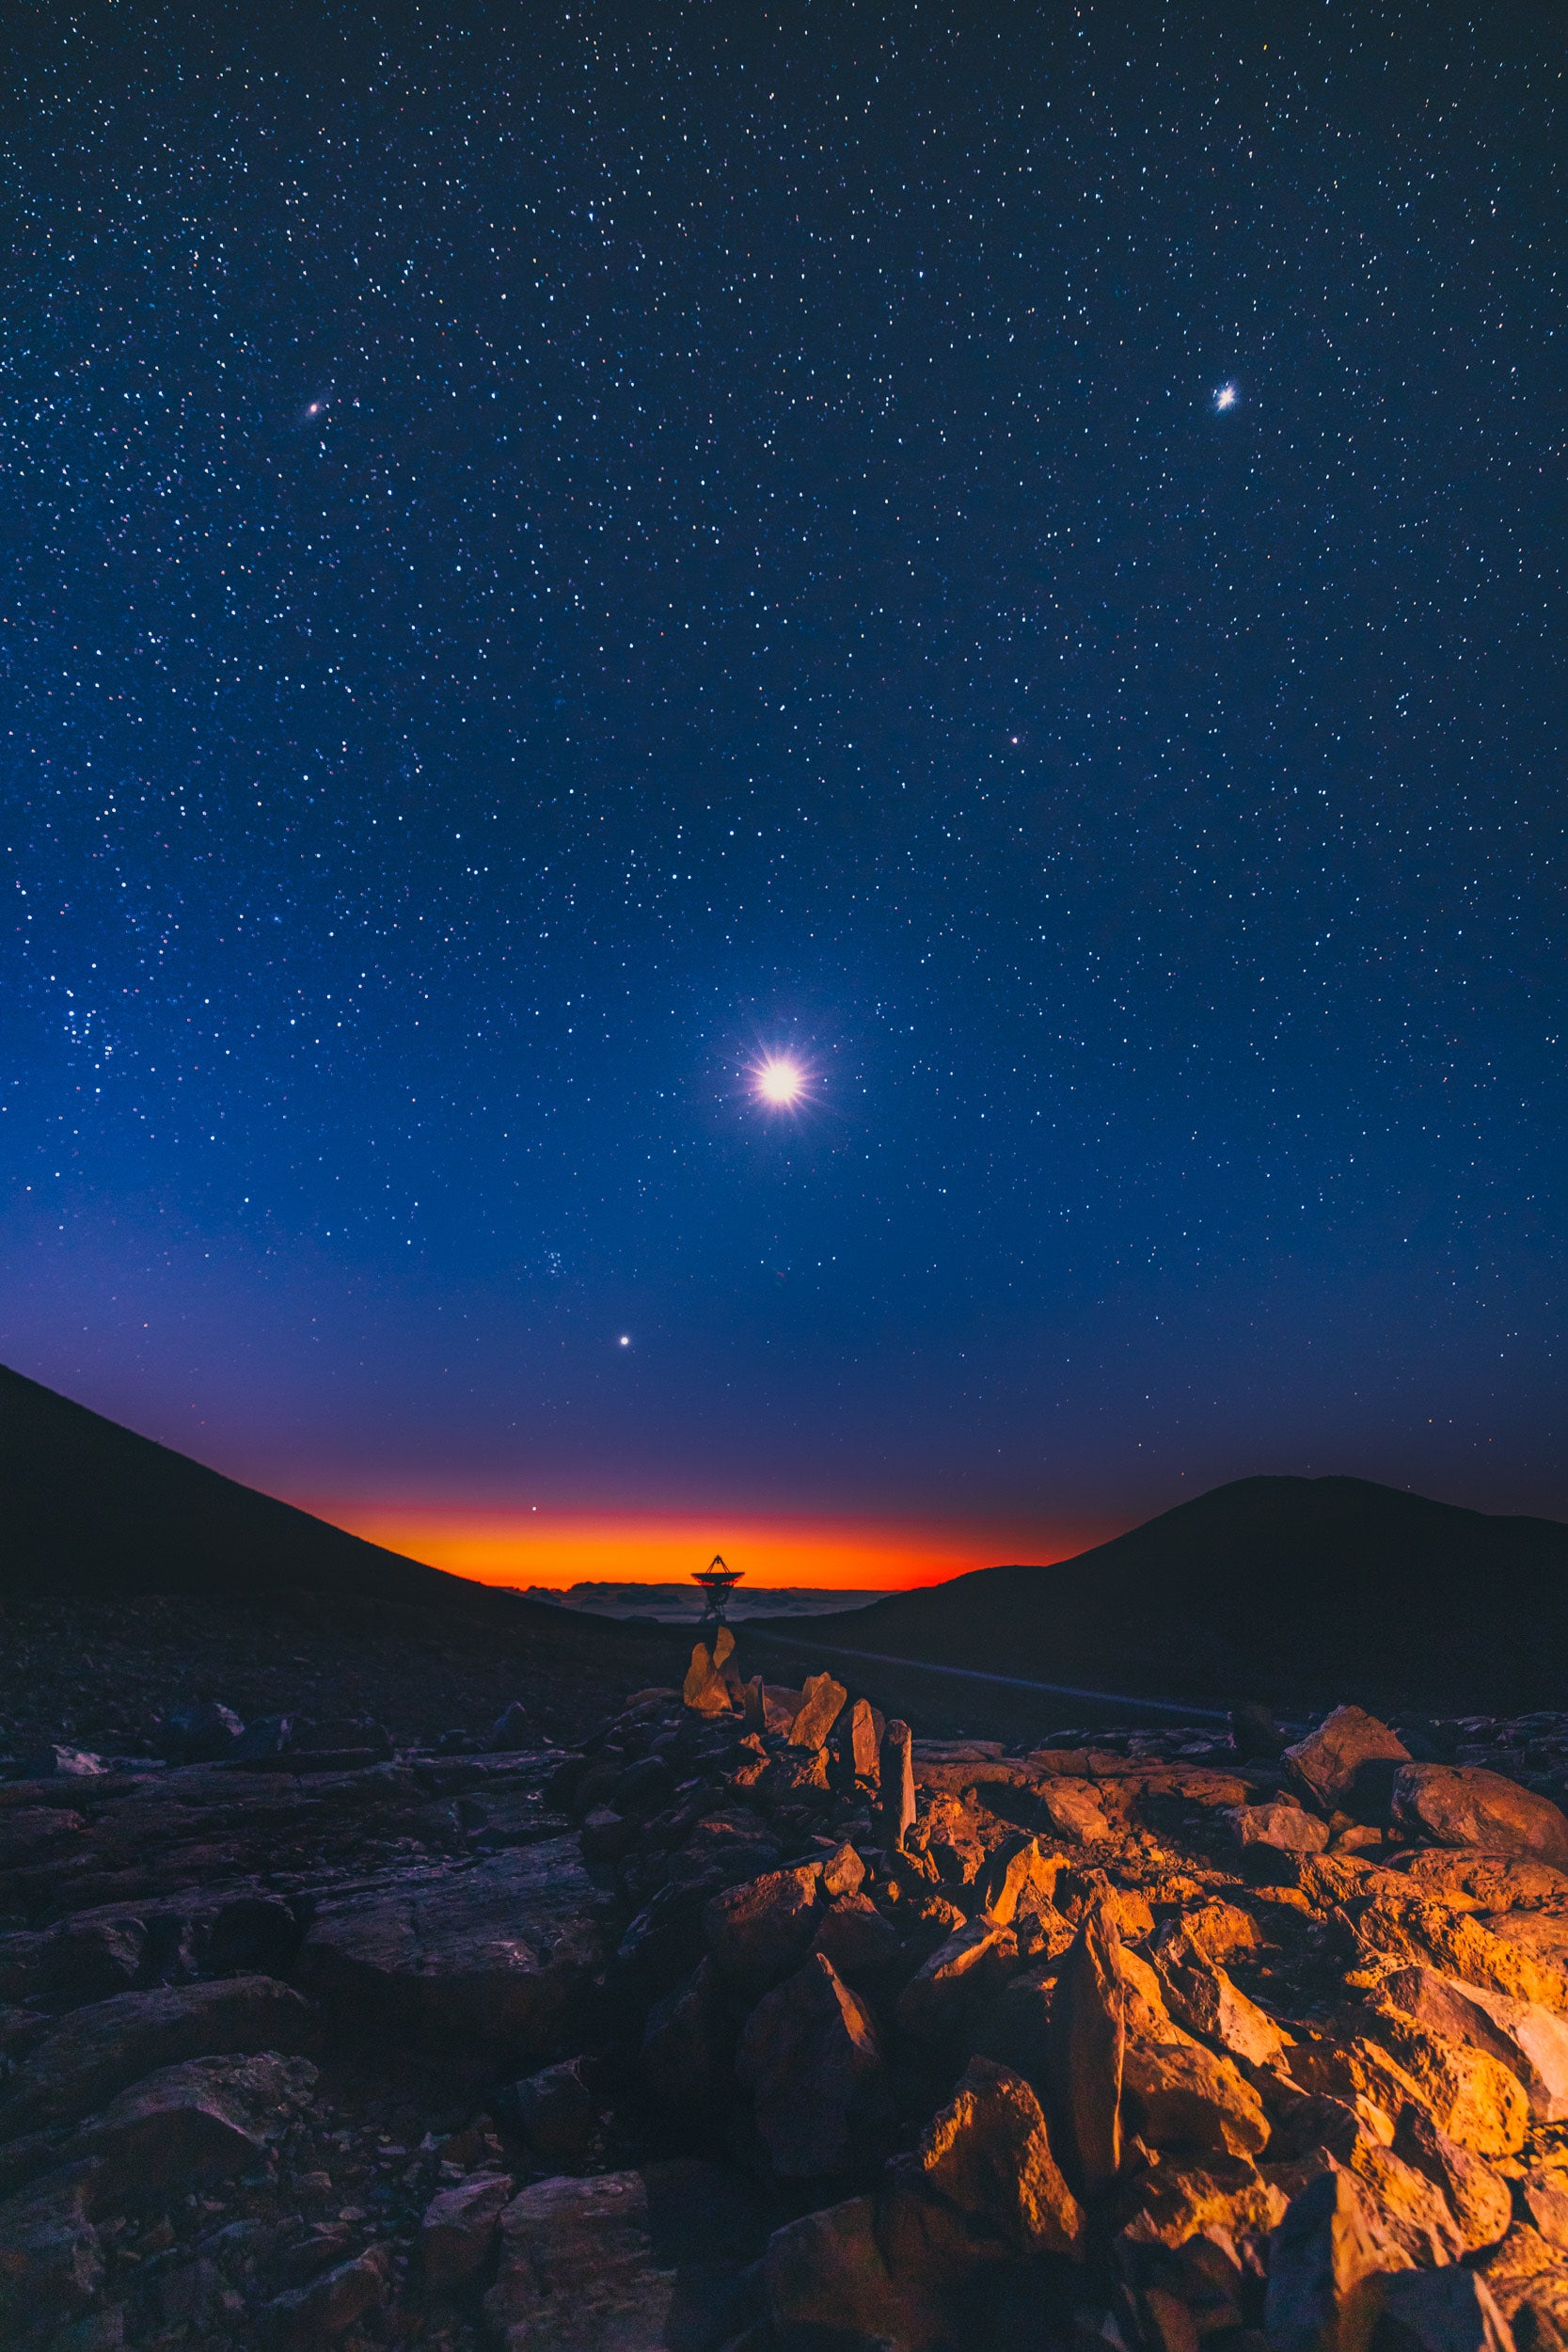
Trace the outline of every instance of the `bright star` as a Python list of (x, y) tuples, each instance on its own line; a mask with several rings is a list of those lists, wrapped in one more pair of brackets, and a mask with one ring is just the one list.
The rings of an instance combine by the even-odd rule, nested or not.
[(755, 1067), (752, 1073), (758, 1097), (772, 1107), (787, 1107), (797, 1102), (804, 1091), (805, 1074), (797, 1064), (784, 1057), (770, 1057)]
[(1213, 395), (1212, 404), (1216, 412), (1224, 412), (1235, 406), (1240, 399), (1239, 387), (1232, 381), (1227, 381), (1216, 389)]

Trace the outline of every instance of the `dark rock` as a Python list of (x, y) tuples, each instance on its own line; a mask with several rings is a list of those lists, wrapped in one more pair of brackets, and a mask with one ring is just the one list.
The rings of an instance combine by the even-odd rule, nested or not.
[(556, 1838), (472, 1864), (410, 1869), (376, 1890), (324, 1899), (300, 1949), (299, 1978), (346, 2026), (364, 2035), (393, 2030), (422, 2042), (453, 2042), (515, 2059), (547, 2056), (552, 2046), (581, 2034), (594, 1973), (602, 1960), (600, 1935), (589, 1910), (593, 1891), (573, 1838)]
[(70, 2153), (99, 2160), (103, 2196), (118, 2204), (170, 2195), (246, 2170), (260, 2160), (309, 2097), (317, 2073), (309, 2059), (267, 2055), (200, 2059), (159, 2069), (135, 2083), (74, 2137)]
[(683, 2160), (585, 2178), (555, 2177), (525, 2188), (502, 2213), (498, 2280), (483, 2300), (491, 2340), (507, 2352), (666, 2352), (669, 2347), (719, 2348), (738, 2333), (752, 2314), (746, 2298), (746, 2269), (760, 2247), (754, 2198), (735, 2174), (712, 2164)]
[(37, 2045), (0, 2090), (0, 2134), (13, 2134), (48, 2123), (76, 2121), (100, 2106), (144, 2074), (194, 2058), (270, 2051), (297, 2054), (315, 2039), (315, 2020), (297, 1990), (270, 1978), (252, 1976), (214, 1982), (127, 1993), (73, 2011)]
[(938, 2344), (945, 2333), (945, 2312), (922, 2287), (895, 2280), (879, 2242), (875, 2203), (870, 2197), (859, 2197), (808, 2215), (778, 2231), (769, 2238), (764, 2267), (769, 2314), (779, 2352), (920, 2352)]
[(730, 1996), (712, 1961), (705, 1958), (689, 1980), (654, 2006), (648, 2014), (641, 2042), (641, 2064), (645, 2089), (658, 2112), (711, 2125), (726, 2111), (734, 2083), (733, 2068), (737, 2025), (731, 2013)]
[(18, 1759), (11, 1777), (24, 1780), (68, 1779), (91, 1779), (105, 1774), (109, 1768), (102, 1755), (59, 1744), (54, 1744)]
[(500, 2216), (512, 2197), (513, 2182), (505, 2175), (480, 2175), (439, 2192), (426, 2207), (421, 2219), (420, 2244), (426, 2286), (434, 2293), (446, 2296), (469, 2285), (483, 2271), (498, 2232)]
[(617, 1813), (631, 1822), (640, 1823), (648, 1820), (669, 1803), (673, 1786), (669, 1766), (661, 1756), (650, 1756), (639, 1759), (622, 1773), (613, 1789), (611, 1801)]
[(1283, 1756), (1289, 1742), (1287, 1734), (1280, 1728), (1270, 1710), (1261, 1702), (1243, 1702), (1230, 1710), (1228, 1719), (1232, 1741), (1236, 1752), (1242, 1757), (1275, 1762)]
[(737, 2078), (752, 2093), (756, 2128), (777, 2173), (786, 2179), (835, 2174), (848, 2164), (866, 2084), (881, 2068), (881, 2053), (871, 2014), (821, 1954), (813, 1954), (800, 1970), (762, 1999), (743, 2028), (735, 2060)]
[(1552, 1800), (1482, 1768), (1408, 1763), (1398, 1772), (1393, 1789), (1393, 1819), (1405, 1833), (1421, 1835), (1443, 1846), (1481, 1848), (1540, 1861), (1560, 1869), (1568, 1869), (1568, 1819)]
[(1316, 1729), (1284, 1752), (1283, 1761), (1289, 1775), (1299, 1790), (1326, 1814), (1338, 1809), (1354, 1810), (1358, 1780), (1369, 1765), (1405, 1762), (1409, 1753), (1386, 1724), (1354, 1705), (1335, 1708)]
[(393, 1742), (386, 1727), (370, 1718), (347, 1718), (316, 1722), (306, 1719), (295, 1719), (288, 1751), (292, 1758), (322, 1768), (326, 1760), (349, 1756), (373, 1762), (389, 1761), (394, 1754)]
[(285, 1713), (261, 1717), (240, 1732), (217, 1759), (230, 1764), (252, 1764), (281, 1756), (289, 1748), (293, 1719)]
[(808, 1865), (767, 1873), (711, 1897), (704, 1910), (703, 1926), (707, 1947), (721, 1976), (754, 1998), (799, 1965), (814, 1938), (818, 1918), (819, 1866)]
[(523, 2135), (545, 2161), (564, 2166), (578, 2164), (586, 2155), (597, 2125), (597, 2112), (583, 2078), (580, 2058), (556, 2063), (517, 2083), (515, 2090)]
[(585, 1817), (579, 1832), (580, 1850), (586, 1862), (603, 1863), (611, 1861), (625, 1850), (636, 1835), (636, 1826), (609, 1805), (596, 1805)]
[(90, 2221), (98, 2187), (96, 2168), (85, 2162), (56, 2172), (0, 2204), (0, 2321), (8, 2344), (32, 2344), (84, 2313), (97, 2295), (103, 2277), (103, 2262), (97, 2232)]
[(812, 1947), (828, 1958), (839, 1975), (852, 1984), (879, 1976), (898, 1963), (902, 1950), (896, 1931), (878, 1912), (874, 1903), (863, 1894), (844, 1895), (823, 1914)]
[(1395, 2273), (1383, 2280), (1376, 2337), (1377, 2352), (1513, 2352), (1513, 2336), (1484, 2279), (1459, 2265)]
[(520, 1701), (513, 1701), (496, 1720), (491, 1727), (488, 1742), (489, 1748), (495, 1752), (526, 1751), (537, 1746), (539, 1742), (530, 1713)]
[(1513, 2216), (1513, 2202), (1508, 2185), (1489, 2165), (1449, 2137), (1424, 2109), (1411, 2102), (1400, 2111), (1394, 2140), (1394, 2153), (1431, 2182), (1447, 2200), (1462, 2246), (1472, 2251), (1497, 2243), (1507, 2233)]
[(162, 1726), (162, 1752), (171, 1763), (187, 1764), (216, 1761), (229, 1755), (245, 1727), (241, 1718), (230, 1708), (212, 1701), (177, 1706), (166, 1712)]
[(941, 2049), (960, 2035), (997, 1989), (1016, 1956), (1016, 1944), (1009, 1931), (983, 1916), (956, 1929), (920, 1965), (899, 1995), (896, 2012), (899, 2026), (910, 2038), (929, 2049)]
[(278, 2352), (314, 2352), (338, 2341), (357, 2321), (385, 2301), (391, 2262), (387, 2250), (376, 2247), (331, 2270), (309, 2285), (277, 2298), (268, 2308)]

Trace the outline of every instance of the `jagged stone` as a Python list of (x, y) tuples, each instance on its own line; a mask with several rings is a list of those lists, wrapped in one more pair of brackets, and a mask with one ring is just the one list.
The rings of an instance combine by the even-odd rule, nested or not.
[(1121, 2163), (1120, 2107), (1124, 2061), (1126, 1993), (1117, 1931), (1100, 1904), (1087, 1907), (1061, 1967), (1051, 2014), (1051, 2118), (1062, 2127), (1064, 2162), (1078, 2193), (1092, 2193), (1115, 2179)]
[(899, 1994), (896, 2010), (899, 2026), (916, 2042), (937, 2048), (957, 2035), (995, 1990), (1017, 1949), (1010, 1932), (983, 1917), (956, 1930), (925, 1961)]
[(805, 1749), (820, 1749), (824, 1746), (847, 1700), (847, 1691), (828, 1673), (806, 1677), (803, 1688), (802, 1704), (788, 1733), (789, 1744)]
[(109, 2200), (134, 2202), (182, 2191), (246, 2170), (264, 2158), (268, 2145), (278, 2138), (314, 2087), (317, 2070), (309, 2059), (269, 2054), (193, 2060), (156, 2070), (132, 2085), (74, 2136), (70, 2153), (99, 2161), (101, 2194)]
[(694, 1646), (682, 1689), (683, 1705), (691, 1711), (705, 1717), (725, 1716), (733, 1712), (732, 1692), (716, 1657), (704, 1643), (698, 1642)]
[(1458, 1767), (1411, 1762), (1401, 1767), (1393, 1787), (1393, 1813), (1400, 1826), (1447, 1847), (1476, 1847), (1542, 1862), (1558, 1870), (1568, 1869), (1568, 1817), (1549, 1799), (1501, 1775), (1475, 1766)]
[(1042, 1782), (1037, 1797), (1040, 1811), (1057, 1836), (1077, 1843), (1093, 1844), (1107, 1842), (1115, 1834), (1099, 1789), (1087, 1781), (1061, 1778)]
[(768, 2242), (764, 2265), (769, 2317), (779, 2352), (837, 2352), (837, 2347), (878, 2347), (879, 2352), (926, 2352), (945, 2335), (945, 2313), (927, 2289), (895, 2278), (879, 2242), (873, 2199), (863, 2196), (810, 2214), (774, 2233)]
[(723, 2345), (747, 2323), (744, 2270), (761, 2249), (761, 2233), (753, 2198), (746, 2184), (723, 2168), (696, 2160), (678, 2160), (586, 2178), (553, 2176), (522, 2190), (500, 2215), (498, 2279), (483, 2299), (490, 2341), (506, 2352), (667, 2352), (672, 2344)]
[(92, 2222), (98, 2185), (97, 2168), (88, 2162), (54, 2173), (20, 2194), (0, 2201), (0, 2321), (8, 2342), (20, 2346), (69, 2323), (90, 2307), (102, 2283), (103, 2265), (98, 2233)]
[(1019, 2074), (980, 2056), (972, 2059), (951, 2100), (929, 2123), (916, 2152), (915, 2164), (923, 2185), (965, 2215), (987, 2234), (1000, 2238), (1012, 2255), (1074, 2254), (1082, 2248), (1084, 2216), (1055, 2160), (1040, 2104), (1030, 2085)]
[(1296, 2195), (1270, 2239), (1265, 2323), (1271, 2352), (1368, 2352), (1381, 2304), (1380, 2280), (1383, 2273), (1408, 2267), (1408, 2259), (1377, 2227), (1365, 2194), (1348, 2172), (1335, 2165)]
[(1444, 2195), (1464, 2250), (1470, 2252), (1497, 2243), (1506, 2234), (1513, 2216), (1513, 2202), (1508, 2185), (1482, 2160), (1449, 2137), (1422, 2107), (1408, 2104), (1398, 2116), (1393, 2146), (1400, 2157), (1425, 2176)]
[(1358, 1785), (1365, 1787), (1368, 1767), (1402, 1765), (1409, 1761), (1409, 1751), (1388, 1726), (1357, 1707), (1344, 1705), (1333, 1710), (1314, 1731), (1284, 1751), (1283, 1765), (1295, 1786), (1326, 1814), (1340, 1808), (1354, 1812)]
[(1306, 1811), (1299, 1805), (1282, 1801), (1233, 1809), (1227, 1817), (1239, 1845), (1243, 1849), (1259, 1846), (1284, 1852), (1321, 1853), (1327, 1846), (1330, 1833), (1328, 1823), (1319, 1816)]
[(1229, 2060), (1196, 2044), (1148, 2041), (1129, 2033), (1125, 2041), (1122, 2081), (1129, 2123), (1148, 2145), (1200, 2156), (1208, 2153), (1235, 2157), (1254, 2155), (1266, 2145), (1270, 2132), (1259, 2098)]
[(839, 1975), (852, 1984), (879, 1975), (897, 1963), (902, 1948), (895, 1930), (879, 1913), (870, 1899), (859, 1894), (843, 1896), (823, 1914), (812, 1948), (827, 1956)]
[(847, 1756), (855, 1780), (876, 1783), (879, 1776), (880, 1739), (876, 1712), (865, 1699), (858, 1698), (853, 1702), (848, 1716), (846, 1736)]
[(649, 2094), (664, 2110), (706, 2121), (721, 2111), (731, 2090), (736, 2032), (724, 1982), (711, 1959), (705, 1958), (689, 1980), (667, 1995), (649, 2011), (642, 2035), (640, 2063)]
[(278, 2296), (268, 2308), (274, 2342), (281, 2352), (317, 2352), (338, 2341), (354, 2324), (385, 2301), (391, 2268), (389, 2249), (376, 2247), (331, 2269), (309, 2285)]
[(1523, 2087), (1512, 2069), (1479, 2047), (1449, 2039), (1412, 2019), (1390, 2003), (1374, 1998), (1363, 2011), (1367, 2030), (1417, 2087), (1418, 2103), (1425, 2104), (1440, 2129), (1476, 2154), (1492, 2157), (1512, 2155), (1523, 2145), (1528, 2122), (1528, 2105)]
[(546, 2161), (561, 2165), (578, 2165), (587, 2155), (598, 2121), (595, 2106), (583, 2078), (581, 2059), (571, 2059), (549, 2066), (518, 2082), (515, 2087), (518, 2119), (531, 2148)]
[(1485, 2280), (1468, 2269), (1453, 2266), (1396, 2274), (1384, 2280), (1378, 2327), (1379, 2352), (1513, 2352), (1513, 2336)]
[(1469, 1910), (1492, 1914), (1555, 1901), (1568, 1896), (1568, 1872), (1525, 1855), (1471, 1848), (1423, 1849), (1399, 1858), (1394, 1866), (1414, 1890), (1428, 1899)]
[(707, 1947), (721, 1976), (754, 1999), (799, 1965), (814, 1938), (819, 1919), (819, 1865), (810, 1864), (768, 1873), (712, 1896), (704, 1909), (703, 1927)]
[(1531, 2118), (1539, 2123), (1568, 2119), (1568, 2020), (1538, 2004), (1514, 1999), (1484, 1987), (1474, 1987), (1428, 1968), (1392, 1970), (1378, 1985), (1379, 1997), (1436, 2034), (1487, 2053), (1515, 2074), (1526, 2091)]
[(1157, 1966), (1170, 2013), (1182, 2028), (1221, 2049), (1227, 2056), (1259, 2068), (1274, 2068), (1285, 2058), (1287, 2039), (1270, 2016), (1238, 1989), (1225, 1970), (1210, 1960), (1180, 1934), (1163, 1943)]
[(901, 1851), (916, 1818), (911, 1738), (908, 1725), (897, 1718), (888, 1722), (881, 1745), (879, 1767), (879, 1831), (884, 1846), (891, 1851)]
[(756, 2127), (777, 2174), (787, 2179), (839, 2173), (848, 2163), (864, 2085), (880, 2070), (881, 2055), (873, 2016), (821, 1953), (813, 1953), (799, 1971), (763, 1997), (741, 2032), (736, 2058), (736, 2078), (752, 2092)]
[(500, 2217), (512, 2195), (513, 2182), (505, 2175), (483, 2175), (462, 2182), (438, 2193), (426, 2207), (420, 2221), (420, 2247), (426, 2286), (434, 2293), (446, 2296), (464, 2287), (483, 2271), (498, 2231)]

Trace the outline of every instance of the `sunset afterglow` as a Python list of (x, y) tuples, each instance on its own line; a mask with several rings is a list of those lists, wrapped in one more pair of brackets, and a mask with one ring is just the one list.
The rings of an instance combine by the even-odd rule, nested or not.
[(804, 1585), (833, 1589), (909, 1589), (1005, 1561), (1049, 1562), (1081, 1550), (1107, 1530), (990, 1524), (911, 1526), (879, 1520), (748, 1518), (716, 1513), (711, 1517), (595, 1517), (501, 1509), (482, 1513), (430, 1506), (378, 1507), (373, 1503), (317, 1498), (307, 1506), (370, 1541), (483, 1582), (559, 1587), (593, 1581), (664, 1582), (687, 1579), (720, 1549), (729, 1563), (743, 1569), (748, 1589)]

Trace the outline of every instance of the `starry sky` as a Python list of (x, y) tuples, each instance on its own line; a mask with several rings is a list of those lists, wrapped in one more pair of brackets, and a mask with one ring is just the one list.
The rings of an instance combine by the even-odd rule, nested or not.
[[(230, 1471), (440, 1558), (466, 1527), (499, 1574), (547, 1523), (551, 1565), (635, 1565), (637, 1527), (774, 1541), (779, 1578), (863, 1581), (1056, 1549), (1251, 1470), (1352, 1471), (1487, 1507), (1568, 1514), (1564, 1399), (1564, 212), (1560, 13), (1548, 8), (827, 6), (100, 5), (13, 24), (0, 199), (0, 804), (8, 902), (0, 1005), (0, 1357)], [(755, 1072), (786, 1059), (799, 1099), (762, 1100)]]

